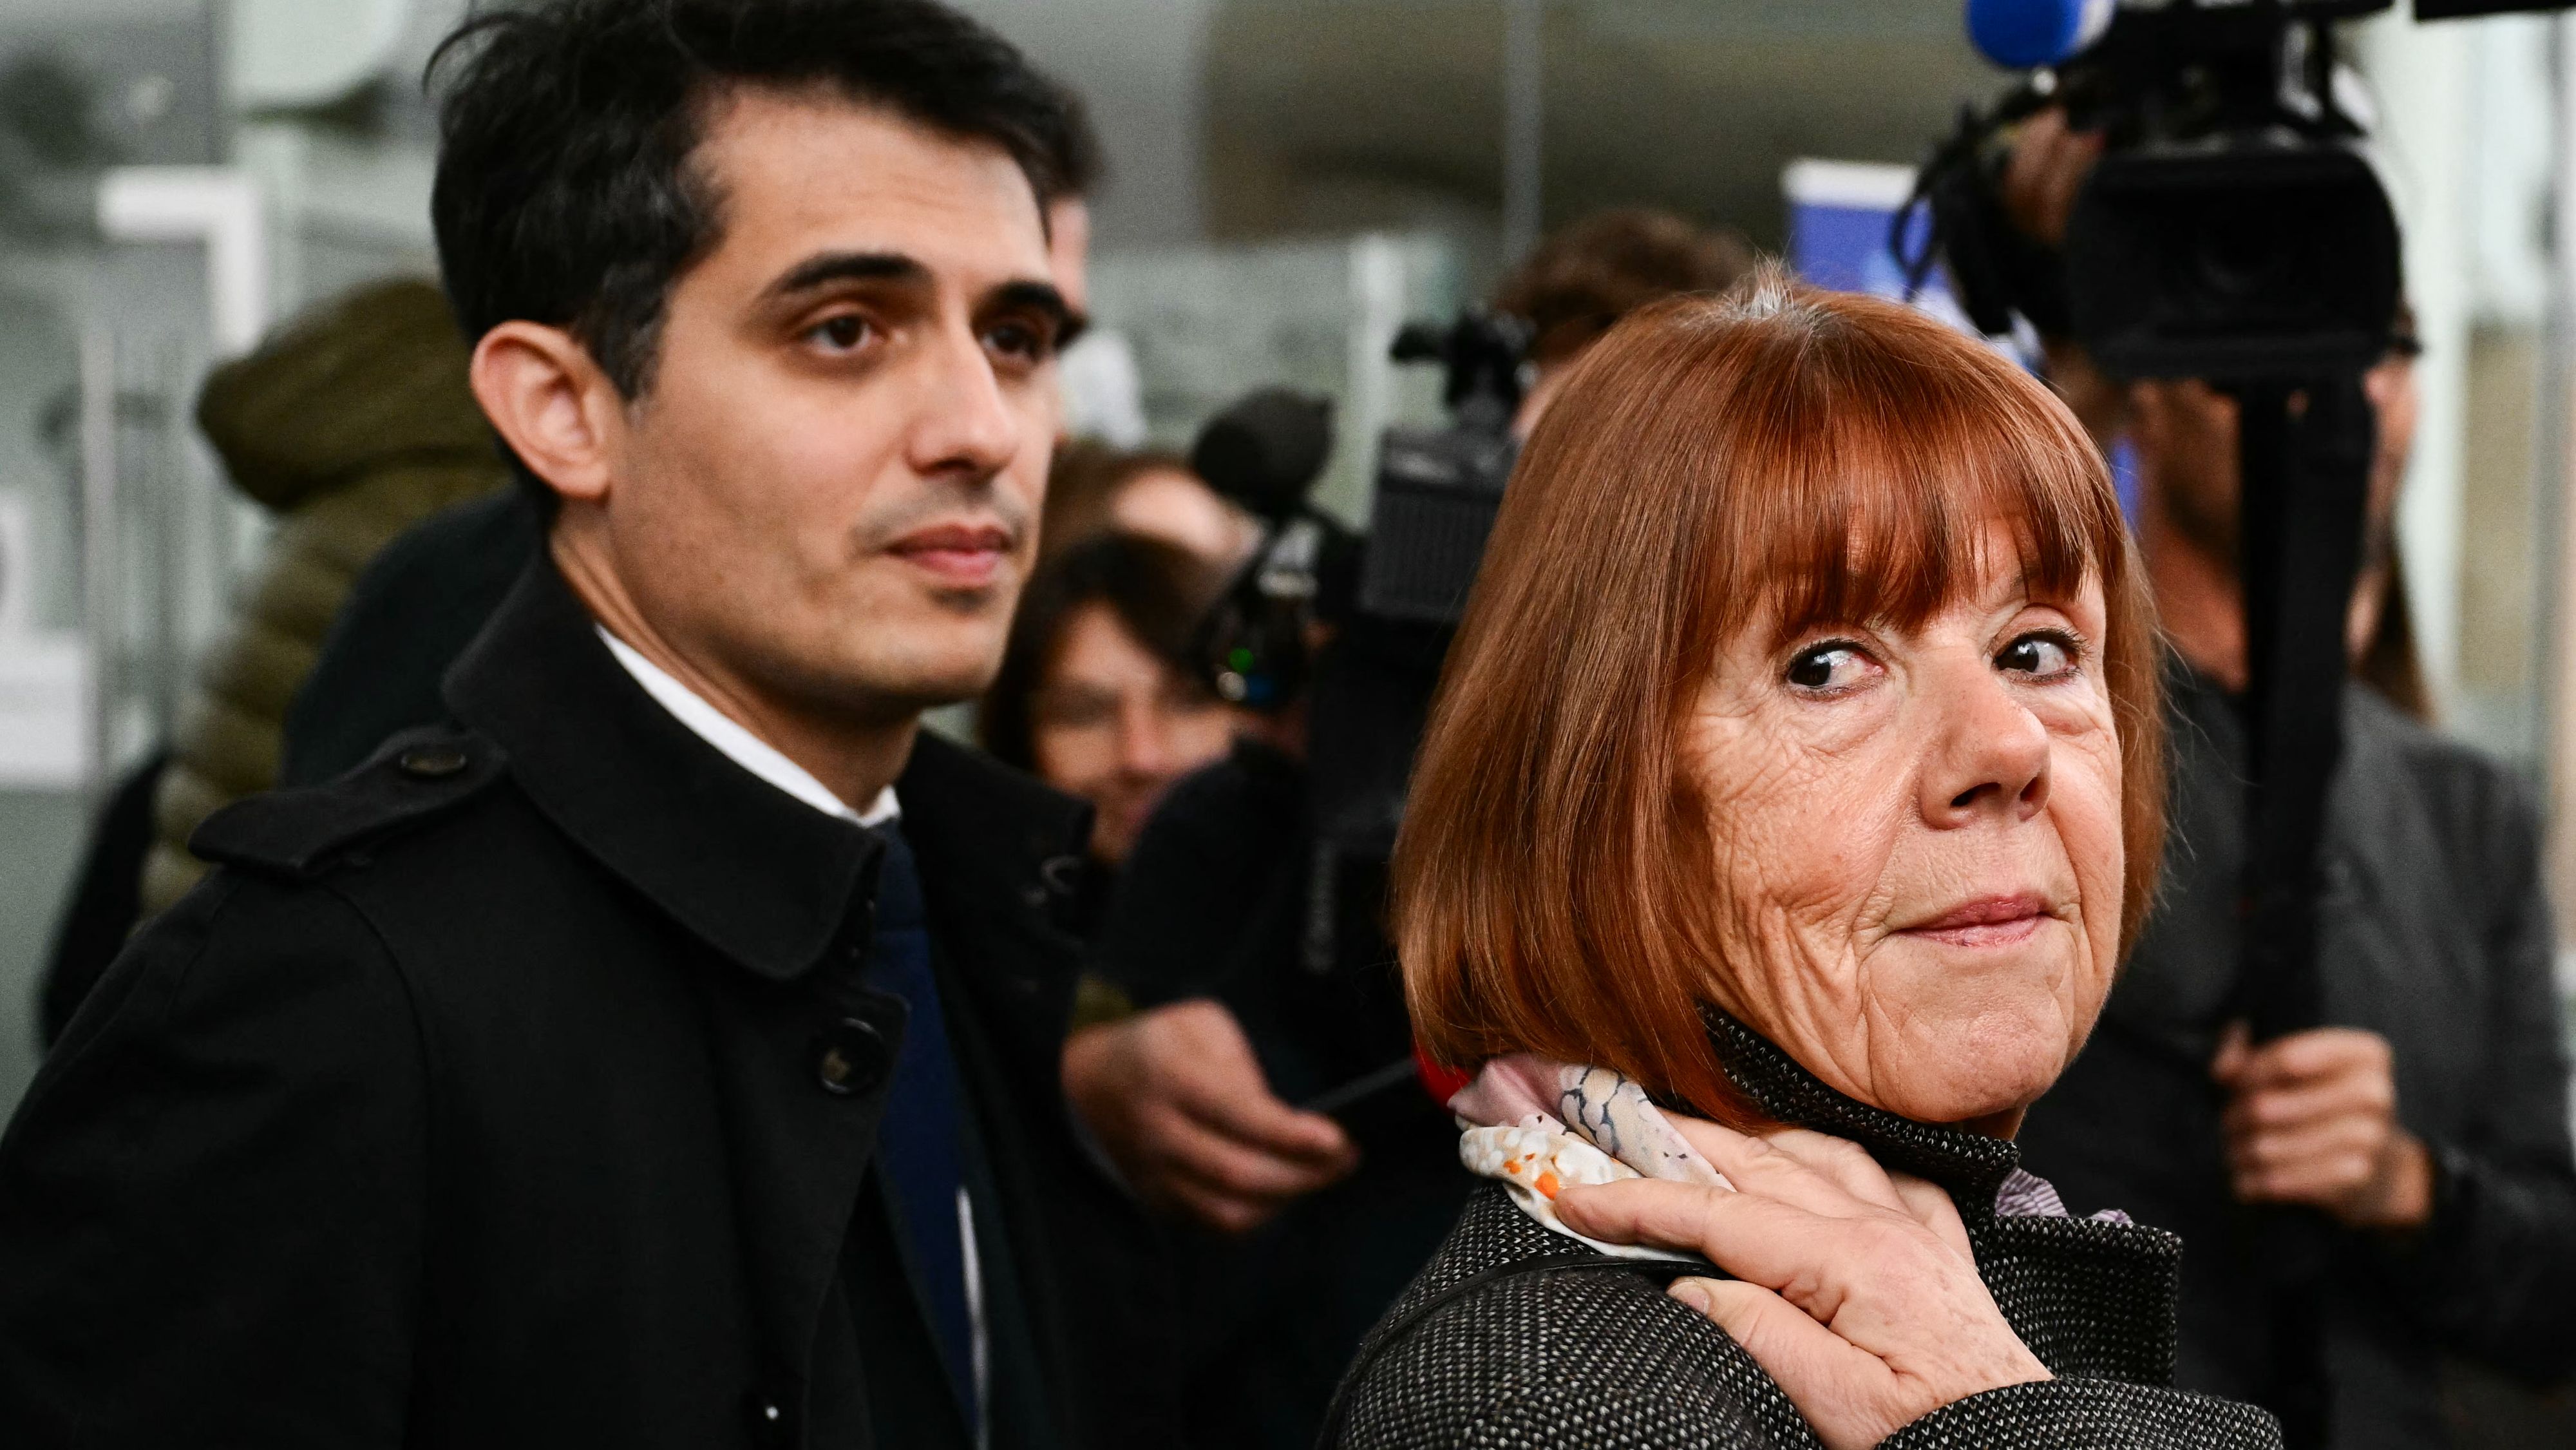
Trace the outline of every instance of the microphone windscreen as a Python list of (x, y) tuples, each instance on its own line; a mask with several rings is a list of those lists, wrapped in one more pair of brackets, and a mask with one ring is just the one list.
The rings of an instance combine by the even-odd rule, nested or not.
[(1211, 419), (1199, 432), (1190, 456), (1191, 468), (1216, 491), (1261, 517), (1276, 520), (1298, 513), (1323, 469), (1333, 445), (1330, 399), (1283, 388), (1266, 388), (1248, 395)]
[(1977, 49), (1996, 64), (2015, 70), (2057, 64), (2081, 52), (2101, 37), (2115, 15), (2116, 0), (1967, 0), (1966, 19), (1970, 39)]

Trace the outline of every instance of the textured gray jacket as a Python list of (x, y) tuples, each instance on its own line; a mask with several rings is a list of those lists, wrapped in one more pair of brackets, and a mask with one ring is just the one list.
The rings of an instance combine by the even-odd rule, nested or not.
[[(1663, 1294), (1660, 1276), (1618, 1270), (1511, 1273), (1507, 1266), (1583, 1252), (1583, 1245), (1532, 1222), (1496, 1187), (1472, 1198), (1449, 1240), (1364, 1345), (1325, 1443), (1346, 1450), (1430, 1450), (1434, 1447), (1762, 1450), (1817, 1446), (1817, 1438), (1761, 1367), (1709, 1320)], [(2172, 1389), (2178, 1239), (2157, 1229), (2061, 1216), (1997, 1216), (1996, 1198), (2019, 1163), (2013, 1144), (1903, 1120), (1834, 1093), (1738, 1023), (1714, 1021), (1734, 1077), (1776, 1118), (1860, 1142), (1883, 1164), (1940, 1182), (1960, 1208), (1984, 1279), (2010, 1323), (2058, 1379), (1999, 1389), (1956, 1402), (1917, 1420), (1883, 1442), (1891, 1449), (2071, 1450), (2273, 1450), (2280, 1430), (2263, 1410)]]

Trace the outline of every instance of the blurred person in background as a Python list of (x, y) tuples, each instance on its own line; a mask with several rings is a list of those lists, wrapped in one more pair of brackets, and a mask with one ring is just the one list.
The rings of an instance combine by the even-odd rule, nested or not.
[(1223, 579), (1207, 563), (1160, 539), (1110, 531), (1075, 543), (1042, 560), (1021, 600), (999, 672), (978, 713), (978, 740), (994, 756), (1094, 805), (1095, 818), (1081, 920), (1094, 927), (1115, 874), (1171, 783), (1225, 755), (1232, 740), (1234, 711), (1215, 696), (1190, 653), (1194, 633)]
[(406, 279), (374, 284), (324, 304), (284, 328), (252, 354), (214, 369), (199, 398), (198, 423), (235, 489), (273, 513), (279, 528), (253, 580), (236, 595), (231, 623), (200, 664), (169, 751), (121, 789), (92, 845), (59, 926), (41, 990), (42, 1040), (53, 1043), (138, 923), (170, 907), (210, 869), (185, 843), (217, 808), (279, 784), (287, 717), (338, 609), (364, 570), (405, 529), (461, 501), (501, 494), (508, 477), (468, 385), (466, 344), (435, 283)]
[(1725, 291), (1752, 268), (1756, 255), (1749, 243), (1732, 230), (1703, 228), (1669, 212), (1646, 208), (1621, 208), (1590, 215), (1550, 235), (1497, 288), (1490, 302), (1495, 311), (1524, 319), (1533, 329), (1529, 353), (1530, 383), (1512, 425), (1515, 436), (1524, 440), (1569, 375), (1573, 364), (1628, 311), (1668, 295)]
[(1088, 438), (1073, 438), (1060, 445), (1050, 471), (1049, 490), (1041, 527), (1041, 553), (1052, 554), (1087, 542), (1101, 533), (1113, 530), (1170, 543), (1224, 571), (1238, 564), (1254, 546), (1258, 526), (1243, 509), (1215, 493), (1179, 455), (1155, 451), (1131, 451)]
[[(2241, 494), (2235, 401), (2201, 381), (2124, 383), (2101, 375), (2072, 343), (2051, 342), (2051, 371), (2098, 436), (2124, 435), (2135, 449), (2140, 489), (2136, 529), (2168, 639), (2167, 707), (2172, 726), (2171, 842), (2159, 902), (2084, 1054), (2031, 1112), (2021, 1139), (2030, 1162), (2080, 1210), (2113, 1205), (2185, 1237), (2179, 1385), (2262, 1400), (2277, 1380), (2257, 1208), (2313, 1209), (2333, 1226), (2321, 1332), (2331, 1443), (2343, 1450), (2409, 1450), (2453, 1443), (2438, 1371), (2445, 1355), (2542, 1383), (2576, 1370), (2576, 1173), (2537, 807), (2511, 771), (2434, 731), (2413, 652), (2393, 525), (2419, 412), (2413, 341), (2404, 336), (2364, 382), (2378, 422), (2360, 575), (2348, 610), (2346, 648), (2360, 686), (2345, 693), (2343, 754), (2328, 799), (2319, 957), (2327, 1025), (2254, 1045), (2232, 1013), (2239, 967), (2238, 884), (2244, 858), (2247, 643), (2238, 543)], [(2045, 112), (2025, 133), (2011, 165), (2007, 204), (2027, 232), (2052, 243), (2100, 143)]]
[[(1314, 839), (1294, 729), (1245, 732), (1225, 761), (1175, 785), (1131, 854), (1093, 968), (1146, 1011), (1078, 1030), (1066, 1047), (1066, 1086), (1084, 1120), (1141, 1197), (1195, 1231), (1182, 1246), (1191, 1279), (1186, 1384), (1191, 1438), (1200, 1445), (1301, 1447), (1312, 1442), (1325, 1404), (1361, 1337), (1440, 1241), (1473, 1183), (1455, 1163), (1449, 1118), (1406, 1079), (1330, 1115), (1296, 1107), (1277, 1093), (1255, 1049), (1334, 1033), (1367, 1047), (1342, 996), (1300, 992)], [(1493, 306), (1528, 318), (1537, 329), (1538, 410), (1586, 349), (1630, 310), (1670, 294), (1723, 290), (1745, 272), (1753, 254), (1740, 240), (1658, 211), (1629, 209), (1586, 218), (1551, 236), (1496, 287)], [(1393, 996), (1393, 957), (1373, 903), (1360, 901), (1342, 913), (1382, 965)]]
[(447, 679), (448, 722), (407, 733), (332, 785), (256, 796), (213, 815), (191, 841), (218, 868), (118, 958), (0, 1138), (0, 1426), (29, 1445), (1086, 1447), (1165, 1439), (1147, 1223), (1079, 1147), (1056, 1072), (1079, 964), (1056, 882), (1088, 833), (1087, 807), (917, 728), (923, 709), (981, 693), (999, 666), (1060, 421), (1052, 358), (1075, 320), (1051, 277), (1045, 213), (1068, 107), (1012, 46), (932, 0), (543, 0), (466, 20), (432, 66), (443, 88), (433, 214), (446, 289), (471, 337), (473, 392), (542, 512), (544, 545)]

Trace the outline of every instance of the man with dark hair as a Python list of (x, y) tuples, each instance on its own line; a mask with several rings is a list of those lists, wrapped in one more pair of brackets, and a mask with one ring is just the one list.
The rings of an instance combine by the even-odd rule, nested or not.
[(404, 734), (335, 784), (255, 798), (212, 817), (191, 844), (220, 869), (125, 952), (72, 1024), (0, 1143), (0, 1420), (12, 1444), (339, 1446), (1071, 1446), (1160, 1440), (1152, 1349), (1102, 1319), (1141, 1298), (1139, 1222), (1077, 1148), (1056, 1076), (1078, 963), (1053, 914), (1088, 825), (1079, 805), (917, 731), (919, 714), (990, 682), (1027, 563), (1058, 405), (1051, 369), (1073, 317), (1051, 274), (1046, 216), (1067, 103), (1006, 44), (931, 0), (562, 0), (471, 21), (449, 46), (435, 217), (449, 293), (471, 336), (474, 394), (548, 512), (542, 549), (445, 684), (449, 721)]
[[(528, 480), (530, 487), (447, 509), (394, 541), (355, 582), (285, 720), (279, 782), (288, 785), (320, 784), (364, 762), (381, 742), (402, 729), (444, 718), (439, 684), (539, 547), (553, 492)], [(1047, 198), (1051, 278), (1078, 317), (1087, 306), (1088, 200), (1104, 170), (1099, 142), (1077, 97), (1065, 92), (1055, 116), (1029, 115), (1052, 186)]]

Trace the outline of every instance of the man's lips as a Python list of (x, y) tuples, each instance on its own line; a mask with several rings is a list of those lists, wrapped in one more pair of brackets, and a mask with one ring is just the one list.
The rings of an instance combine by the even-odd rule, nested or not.
[(888, 550), (953, 587), (978, 587), (990, 583), (1004, 561), (1010, 557), (1015, 542), (1010, 530), (994, 524), (947, 524), (921, 528), (899, 537)]
[(1902, 933), (1960, 946), (1998, 946), (2014, 944), (2029, 938), (2048, 916), (2045, 900), (2034, 892), (1974, 898), (1935, 917), (1902, 929)]

